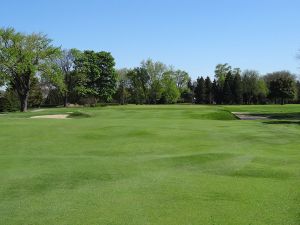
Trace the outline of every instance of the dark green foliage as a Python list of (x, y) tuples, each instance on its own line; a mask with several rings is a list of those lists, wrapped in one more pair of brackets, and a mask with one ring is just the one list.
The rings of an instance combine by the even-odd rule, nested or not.
[(189, 78), (188, 81), (187, 85), (188, 89), (186, 90), (188, 90), (186, 96), (187, 102), (192, 103), (194, 103), (195, 91), (195, 87), (196, 87), (195, 83), (192, 82), (191, 78)]
[(47, 106), (59, 106), (63, 105), (64, 101), (64, 97), (60, 90), (56, 88), (52, 89), (51, 89), (48, 94), (46, 100), (45, 98), (44, 104)]
[(195, 88), (195, 100), (197, 104), (201, 104), (205, 103), (205, 82), (203, 77), (199, 78), (198, 76), (197, 83), (197, 84)]
[(84, 118), (89, 118), (92, 116), (88, 113), (79, 111), (77, 111), (72, 113), (67, 117), (69, 118), (73, 118), (77, 119)]
[(233, 96), (233, 94), (231, 88), (231, 80), (230, 80), (226, 78), (224, 83), (223, 92), (223, 103), (228, 104), (232, 104)]
[(285, 102), (285, 101), (292, 100), (296, 97), (296, 85), (295, 76), (290, 73), (287, 71), (278, 71), (280, 72), (275, 72), (270, 74), (266, 74), (265, 79), (269, 89), (269, 97), (275, 101), (276, 104), (278, 101), (282, 104), (286, 103)]
[(14, 112), (19, 110), (20, 106), (20, 101), (19, 101), (17, 93), (13, 90), (11, 88), (0, 94), (0, 112)]
[(205, 80), (205, 103), (207, 104), (211, 104), (213, 100), (213, 92), (212, 83), (209, 77), (208, 76)]
[(277, 78), (279, 79), (273, 80), (270, 83), (270, 97), (274, 99), (279, 99), (281, 100), (281, 104), (284, 104), (285, 99), (286, 100), (293, 99), (295, 96), (295, 89), (293, 80), (291, 79)]
[(20, 102), (20, 111), (27, 111), (29, 94), (31, 87), (31, 83), (34, 78), (39, 73), (42, 75), (46, 74), (50, 77), (52, 76), (50, 71), (53, 71), (52, 60), (60, 53), (60, 49), (52, 46), (51, 41), (46, 35), (33, 33), (33, 34), (28, 35), (17, 32), (11, 28), (6, 29), (0, 29), (0, 50), (1, 54), (0, 61), (0, 79), (5, 81), (17, 92)]
[(127, 76), (128, 76), (130, 84), (130, 91), (134, 102), (138, 104), (144, 104), (149, 102), (148, 95), (147, 84), (149, 81), (150, 77), (146, 69), (139, 67), (136, 68), (128, 72)]
[(110, 53), (104, 52), (84, 51), (80, 56), (80, 57), (75, 60), (76, 69), (79, 74), (85, 74), (82, 93), (86, 96), (91, 96), (95, 98), (96, 101), (99, 97), (100, 101), (106, 102), (110, 101), (112, 97), (115, 92), (116, 86), (116, 73), (114, 69), (115, 64), (114, 59)]
[(31, 85), (31, 89), (29, 93), (28, 106), (29, 107), (37, 107), (41, 106), (41, 105), (43, 101), (43, 96), (41, 86), (39, 81), (36, 77), (32, 79)]
[(215, 78), (212, 84), (212, 88), (213, 98), (214, 103), (220, 104), (222, 101), (222, 97), (220, 92), (221, 92), (220, 88)]
[(296, 85), (297, 97), (297, 102), (300, 103), (300, 81), (297, 81)]
[(232, 89), (233, 99), (234, 97), (233, 102), (236, 104), (241, 104), (242, 102), (242, 97), (243, 93), (242, 86), (242, 82), (240, 74), (236, 74), (234, 77), (232, 86), (233, 85)]

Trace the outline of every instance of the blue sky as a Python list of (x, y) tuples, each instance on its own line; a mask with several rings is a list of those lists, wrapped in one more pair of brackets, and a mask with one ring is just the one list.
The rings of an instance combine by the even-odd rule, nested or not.
[(92, 49), (98, 51), (103, 50), (111, 52), (115, 58), (118, 68), (138, 66), (142, 59), (151, 58), (187, 71), (194, 78), (201, 75), (206, 76), (213, 76), (216, 63), (228, 63), (234, 67), (239, 67), (243, 69), (256, 69), (262, 74), (278, 70), (289, 70), (295, 74), (299, 74), (300, 61), (295, 58), (300, 47), (300, 0), (294, 0), (186, 0), (97, 0), (28, 0), (24, 1), (18, 0), (1, 1), (0, 26), (5, 27), (11, 26), (22, 32), (43, 32), (53, 39), (55, 44), (65, 48)]

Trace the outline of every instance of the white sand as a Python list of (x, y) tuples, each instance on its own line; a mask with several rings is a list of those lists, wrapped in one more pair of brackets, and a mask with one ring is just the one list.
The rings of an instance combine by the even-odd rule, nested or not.
[(248, 112), (232, 112), (232, 114), (233, 114), (241, 120), (268, 120), (269, 118), (265, 116), (254, 115), (250, 115), (252, 114)]
[(55, 115), (50, 115), (34, 116), (33, 116), (29, 118), (38, 119), (71, 119), (67, 117), (70, 115), (66, 114), (57, 114)]

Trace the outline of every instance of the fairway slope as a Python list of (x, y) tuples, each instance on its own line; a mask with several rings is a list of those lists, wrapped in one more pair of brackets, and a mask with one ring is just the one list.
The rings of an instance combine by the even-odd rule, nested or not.
[[(73, 225), (89, 224), (132, 225), (189, 225), (194, 224), (217, 225), (298, 225), (300, 208), (300, 128), (297, 114), (300, 110), (300, 105), (282, 106), (201, 106), (194, 105), (143, 106), (128, 105), (89, 108), (71, 109), (54, 108), (36, 112), (20, 113), (11, 113), (0, 117), (0, 224), (11, 225), (23, 224), (48, 225), (56, 224)], [(249, 112), (255, 114), (276, 115), (273, 120), (239, 120), (230, 112)], [(41, 119), (30, 119), (31, 116), (56, 115), (70, 115), (69, 120)], [(290, 120), (277, 117), (281, 114), (289, 115)]]

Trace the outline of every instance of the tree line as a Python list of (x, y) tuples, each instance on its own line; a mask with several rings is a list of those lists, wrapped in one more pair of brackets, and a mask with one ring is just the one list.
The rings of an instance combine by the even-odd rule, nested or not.
[(287, 71), (280, 71), (261, 76), (257, 71), (251, 70), (242, 71), (237, 68), (233, 68), (227, 64), (217, 64), (213, 80), (209, 77), (199, 77), (194, 82), (187, 72), (168, 66), (161, 62), (155, 62), (150, 59), (141, 62), (137, 68), (115, 70), (115, 61), (111, 53), (102, 51), (98, 52), (90, 50), (81, 51), (76, 49), (63, 50), (59, 47), (52, 46), (52, 42), (46, 35), (38, 33), (26, 34), (18, 32), (11, 28), (0, 28), (0, 87), (0, 111), (14, 111), (18, 109), (25, 111), (30, 107), (68, 105), (73, 104), (94, 106), (99, 103), (134, 104), (166, 104), (183, 103), (206, 104), (255, 104), (278, 103), (283, 104), (288, 102), (295, 103), (300, 100), (300, 84), (295, 75)]

